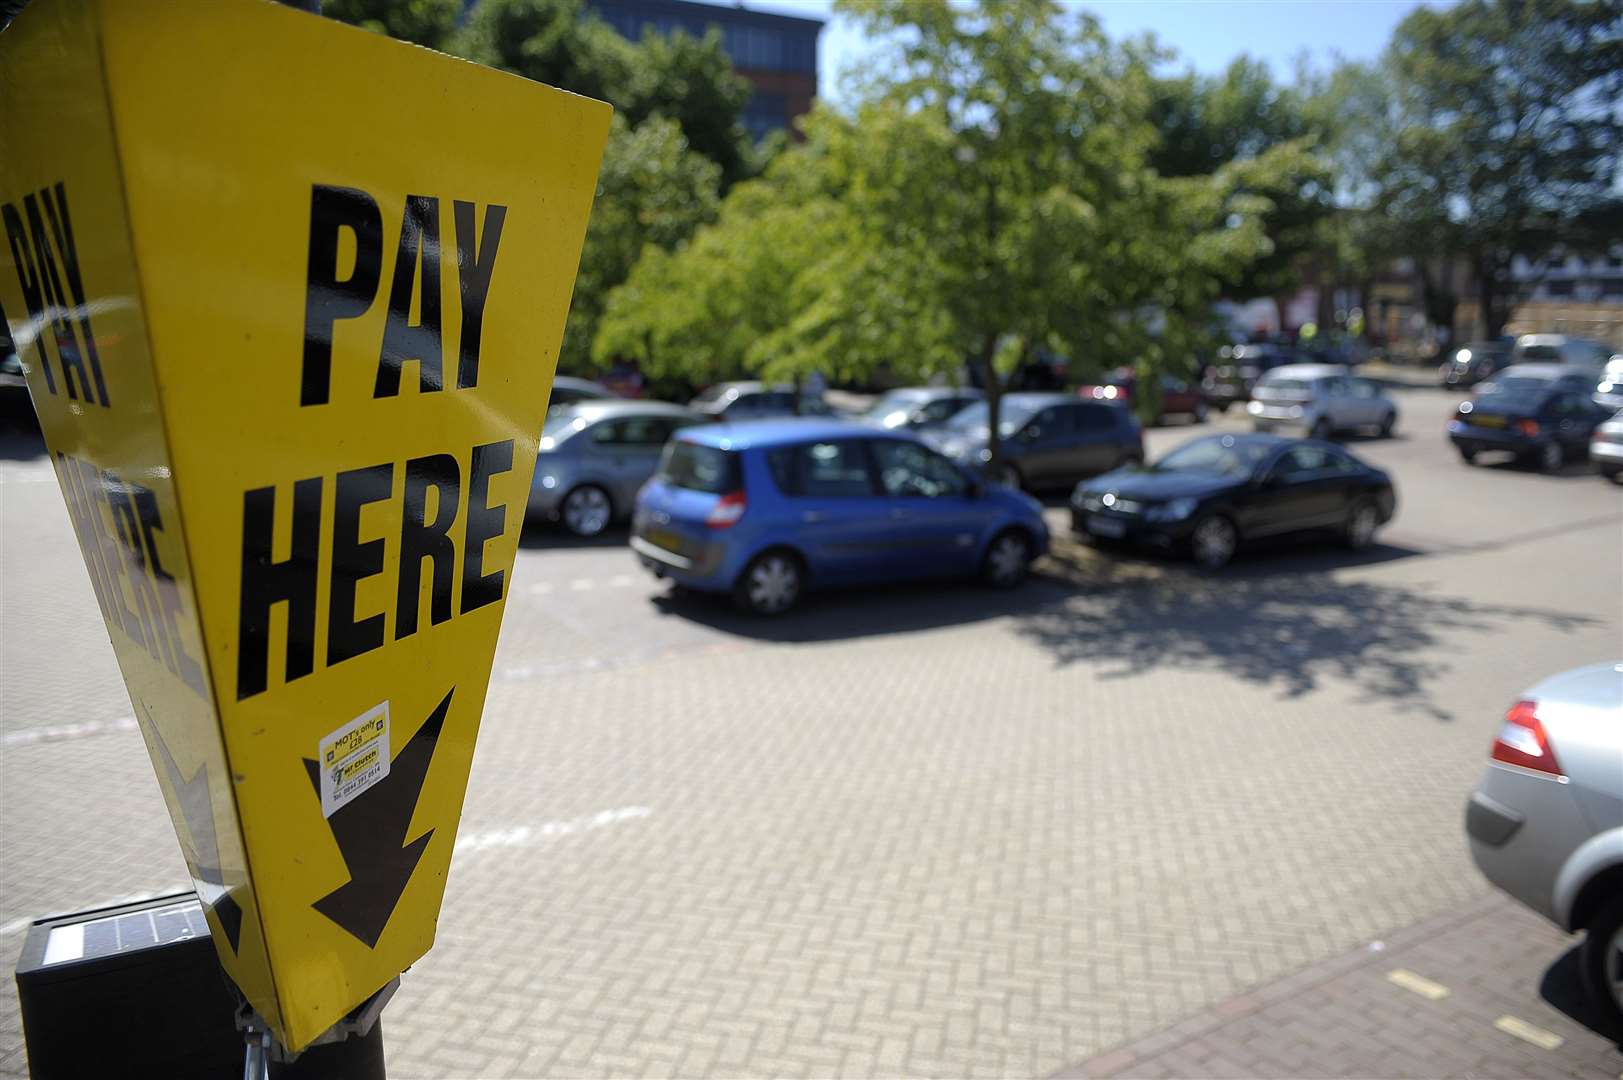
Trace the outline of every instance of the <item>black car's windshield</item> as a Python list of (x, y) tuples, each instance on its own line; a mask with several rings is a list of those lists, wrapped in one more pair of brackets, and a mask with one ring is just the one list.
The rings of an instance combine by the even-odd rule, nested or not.
[(1180, 447), (1157, 462), (1154, 468), (1159, 471), (1189, 472), (1238, 477), (1250, 475), (1256, 465), (1273, 449), (1269, 445), (1238, 440), (1230, 435), (1200, 439)]
[[(1011, 435), (1038, 411), (1039, 406), (1016, 400), (1004, 399), (1000, 404), (999, 434), (1005, 436)], [(947, 422), (946, 427), (961, 430), (972, 430), (988, 426), (988, 405), (983, 401), (969, 405)]]

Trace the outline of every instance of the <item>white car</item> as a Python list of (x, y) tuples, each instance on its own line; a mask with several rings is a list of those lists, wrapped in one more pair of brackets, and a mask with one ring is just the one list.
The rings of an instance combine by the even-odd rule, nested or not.
[(1252, 400), (1246, 407), (1258, 432), (1284, 427), (1298, 427), (1317, 438), (1327, 438), (1338, 432), (1371, 429), (1390, 437), (1397, 420), (1398, 408), (1374, 381), (1349, 375), (1345, 366), (1325, 364), (1295, 364), (1278, 367), (1264, 374), (1252, 389)]

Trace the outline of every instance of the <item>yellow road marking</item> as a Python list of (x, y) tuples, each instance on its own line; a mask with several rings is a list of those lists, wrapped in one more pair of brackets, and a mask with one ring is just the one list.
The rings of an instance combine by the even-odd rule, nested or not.
[(1563, 1037), (1513, 1016), (1505, 1015), (1495, 1021), (1493, 1026), (1497, 1029), (1548, 1051), (1556, 1050), (1565, 1043)]
[(1398, 968), (1388, 973), (1387, 980), (1396, 985), (1431, 1000), (1439, 1000), (1448, 996), (1451, 991), (1446, 987), (1406, 969)]

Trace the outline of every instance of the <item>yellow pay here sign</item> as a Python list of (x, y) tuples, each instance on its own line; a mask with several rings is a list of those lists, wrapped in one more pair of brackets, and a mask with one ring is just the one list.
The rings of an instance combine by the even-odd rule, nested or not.
[(553, 373), (611, 111), (607, 106), (262, 0), (35, 0), (0, 37), (0, 294), (92, 584), (224, 967), (288, 1048), (301, 1049), (424, 953), (432, 944)]

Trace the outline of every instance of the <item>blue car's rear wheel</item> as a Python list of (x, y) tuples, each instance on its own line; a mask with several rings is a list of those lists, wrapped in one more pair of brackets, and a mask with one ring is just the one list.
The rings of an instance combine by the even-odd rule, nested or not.
[(770, 550), (757, 556), (747, 565), (735, 584), (733, 592), (735, 603), (743, 610), (760, 615), (777, 615), (789, 610), (797, 601), (804, 585), (804, 570), (798, 557), (786, 550)]

